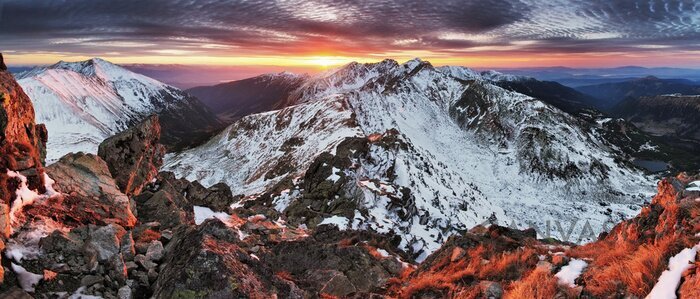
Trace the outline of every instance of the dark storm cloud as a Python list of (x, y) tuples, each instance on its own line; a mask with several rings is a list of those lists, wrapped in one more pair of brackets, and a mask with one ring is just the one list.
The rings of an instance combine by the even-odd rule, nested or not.
[(132, 54), (143, 54), (164, 49), (209, 52), (234, 50), (261, 53), (294, 54), (327, 48), (337, 54), (367, 54), (398, 50), (424, 50), (450, 52), (468, 51), (482, 47), (497, 50), (545, 52), (550, 51), (572, 52), (640, 50), (652, 48), (672, 48), (678, 50), (698, 50), (700, 40), (700, 5), (694, 1), (589, 1), (537, 0), (447, 1), (221, 1), (210, 0), (190, 1), (151, 0), (147, 1), (114, 0), (0, 0), (0, 38), (3, 50), (84, 53), (115, 51)]

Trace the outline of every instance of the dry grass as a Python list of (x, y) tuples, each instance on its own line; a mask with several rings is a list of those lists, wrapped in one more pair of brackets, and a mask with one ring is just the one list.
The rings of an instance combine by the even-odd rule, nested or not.
[(684, 281), (680, 287), (678, 292), (681, 298), (700, 298), (700, 263), (696, 262), (694, 269), (691, 269), (687, 274)]
[(281, 271), (274, 274), (281, 279), (288, 281), (294, 281), (293, 277), (291, 273), (287, 271)]
[(610, 243), (603, 246), (598, 245), (599, 249), (596, 254), (589, 252), (595, 260), (591, 264), (588, 271), (584, 272), (582, 278), (586, 286), (586, 290), (595, 296), (601, 296), (615, 293), (619, 290), (627, 291), (626, 293), (642, 297), (650, 291), (660, 274), (667, 266), (668, 258), (682, 248), (682, 242), (673, 236), (660, 239), (652, 244), (644, 244), (633, 249), (634, 245)]
[[(451, 255), (446, 255), (429, 270), (408, 280), (406, 286), (400, 293), (400, 298), (410, 298), (423, 292), (429, 292), (457, 298), (477, 298), (481, 292), (480, 287), (471, 285), (475, 282), (482, 280), (505, 282), (521, 279), (523, 274), (533, 269), (538, 262), (537, 251), (531, 248), (519, 249), (510, 252), (496, 253), (481, 245), (468, 250), (460, 260), (451, 261)], [(396, 280), (395, 284), (400, 283)]]
[(537, 268), (523, 279), (512, 284), (510, 291), (507, 291), (504, 297), (506, 299), (522, 299), (545, 298), (554, 298), (558, 291), (557, 280), (551, 273), (550, 271), (542, 268)]
[(535, 267), (539, 260), (536, 251), (530, 248), (520, 249), (513, 252), (509, 252), (498, 255), (492, 258), (489, 263), (482, 265), (478, 272), (478, 278), (485, 280), (492, 280), (496, 281), (520, 279), (524, 273)]
[(137, 240), (135, 240), (136, 242), (141, 243), (149, 243), (156, 240), (159, 240), (161, 236), (160, 232), (150, 229), (146, 229), (141, 233), (137, 236)]

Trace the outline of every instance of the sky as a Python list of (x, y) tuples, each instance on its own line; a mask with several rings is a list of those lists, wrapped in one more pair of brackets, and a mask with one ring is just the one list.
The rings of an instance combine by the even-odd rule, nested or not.
[(353, 61), (370, 62), (390, 58), (401, 61), (419, 57), (436, 65), (460, 65), (472, 67), (510, 68), (543, 66), (610, 67), (629, 65), (700, 67), (700, 1), (644, 0), (595, 0), (581, 1), (547, 0), (378, 1), (320, 0), (311, 1), (279, 0), (224, 1), (212, 0), (0, 0), (0, 48), (10, 65), (52, 64), (60, 60), (75, 61), (98, 56), (116, 63), (207, 65), (235, 66), (261, 68), (324, 68)]

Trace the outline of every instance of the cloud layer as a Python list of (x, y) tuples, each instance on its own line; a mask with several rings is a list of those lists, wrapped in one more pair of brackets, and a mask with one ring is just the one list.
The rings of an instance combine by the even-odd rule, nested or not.
[(103, 53), (118, 53), (127, 55), (312, 55), (377, 56), (415, 52), (447, 57), (487, 52), (515, 54), (542, 53), (573, 53), (669, 51), (700, 52), (700, 2), (667, 0), (621, 1), (595, 0), (583, 1), (545, 0), (403, 1), (353, 1), (349, 0), (283, 1), (150, 0), (146, 1), (74, 0), (70, 1), (38, 0), (0, 0), (0, 35), (3, 51), (69, 53), (77, 55), (99, 55)]

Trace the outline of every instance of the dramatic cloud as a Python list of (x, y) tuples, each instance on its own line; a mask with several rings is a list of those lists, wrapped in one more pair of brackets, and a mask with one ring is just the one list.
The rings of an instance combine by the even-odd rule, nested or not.
[(540, 53), (571, 53), (673, 51), (700, 52), (700, 2), (667, 0), (619, 1), (598, 0), (584, 1), (563, 0), (383, 1), (319, 0), (315, 1), (144, 0), (81, 0), (63, 1), (41, 0), (0, 0), (0, 36), (3, 51), (22, 53), (69, 53), (75, 55), (97, 55), (108, 53), (136, 56), (159, 55), (239, 55), (331, 55), (356, 57), (379, 56), (401, 52), (429, 53), (434, 56), (452, 57), (477, 52), (517, 54)]

